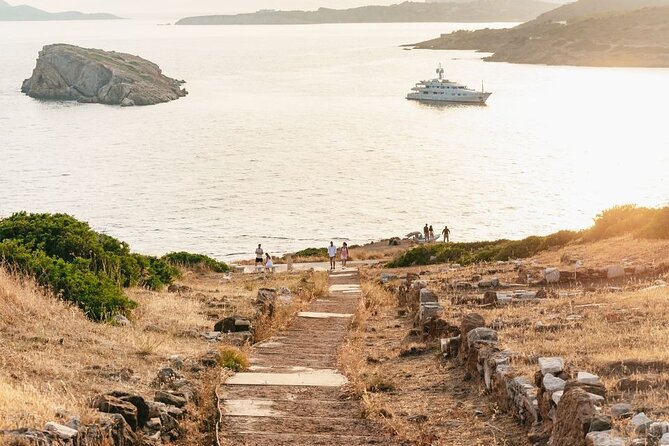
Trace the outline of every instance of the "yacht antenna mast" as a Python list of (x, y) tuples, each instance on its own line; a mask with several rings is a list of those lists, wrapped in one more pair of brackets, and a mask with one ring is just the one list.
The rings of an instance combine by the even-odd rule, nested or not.
[(438, 75), (439, 80), (442, 80), (443, 76), (444, 70), (442, 67), (441, 63), (439, 63), (439, 65), (436, 71), (436, 72)]

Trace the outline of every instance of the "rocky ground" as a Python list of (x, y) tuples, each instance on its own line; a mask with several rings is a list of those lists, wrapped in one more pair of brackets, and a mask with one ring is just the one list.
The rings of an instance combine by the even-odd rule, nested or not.
[(370, 411), (416, 444), (546, 444), (552, 436), (553, 445), (623, 445), (658, 444), (669, 429), (669, 330), (666, 325), (669, 296), (669, 243), (624, 237), (590, 244), (576, 244), (519, 262), (499, 262), (466, 267), (439, 265), (391, 270), (370, 267), (364, 275), (365, 318), (354, 343), (364, 361), (354, 365)]
[(46, 45), (40, 53), (31, 77), (23, 81), (22, 92), (34, 98), (48, 100), (69, 100), (87, 103), (97, 103), (126, 106), (151, 105), (174, 100), (185, 96), (188, 92), (181, 87), (184, 82), (165, 76), (156, 64), (137, 56), (118, 52), (84, 48), (65, 44)]

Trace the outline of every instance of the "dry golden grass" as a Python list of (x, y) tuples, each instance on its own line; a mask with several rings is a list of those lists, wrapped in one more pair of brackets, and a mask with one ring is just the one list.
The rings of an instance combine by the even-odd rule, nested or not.
[(625, 236), (584, 244), (572, 244), (559, 250), (547, 251), (536, 256), (531, 259), (540, 264), (549, 265), (559, 265), (562, 256), (568, 256), (574, 259), (579, 259), (583, 261), (583, 266), (593, 268), (605, 267), (615, 263), (619, 263), (624, 260), (634, 264), (657, 264), (663, 262), (669, 262), (669, 240), (658, 240), (638, 239), (631, 236)]
[(259, 276), (229, 276), (213, 273), (199, 274), (190, 272), (184, 276), (183, 283), (193, 290), (182, 294), (133, 289), (127, 292), (139, 305), (131, 317), (131, 323), (127, 327), (91, 322), (76, 308), (56, 299), (29, 280), (22, 279), (0, 267), (0, 400), (0, 428), (41, 427), (48, 421), (75, 414), (86, 417), (88, 400), (96, 394), (113, 390), (126, 390), (150, 396), (154, 393), (151, 384), (159, 368), (167, 365), (169, 356), (177, 354), (187, 358), (197, 358), (216, 346), (204, 340), (201, 334), (212, 330), (217, 319), (233, 314), (252, 315), (255, 310), (251, 303), (259, 288), (287, 286), (299, 300), (327, 293), (327, 274), (302, 273)]

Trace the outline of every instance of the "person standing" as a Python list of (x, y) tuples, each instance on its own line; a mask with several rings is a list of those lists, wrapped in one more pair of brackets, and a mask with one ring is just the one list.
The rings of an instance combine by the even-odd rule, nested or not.
[(445, 227), (442, 232), (445, 244), (449, 242), (450, 233), (450, 230), (447, 225)]
[(269, 253), (266, 253), (266, 257), (265, 270), (267, 272), (273, 272), (273, 261)]
[(346, 266), (349, 255), (349, 250), (346, 242), (343, 242), (343, 244), (340, 250), (340, 257), (342, 265), (342, 268), (345, 268)]
[(337, 250), (332, 241), (331, 240), (330, 245), (327, 249), (330, 263), (330, 270), (335, 270), (335, 265)]
[(427, 223), (426, 223), (423, 229), (425, 243), (426, 242), (429, 240), (429, 227)]
[(261, 244), (257, 244), (259, 245), (255, 251), (256, 258), (255, 259), (255, 265), (256, 269), (260, 268), (262, 270), (263, 263), (264, 261), (263, 256), (264, 258), (264, 252), (261, 246)]
[(431, 242), (435, 240), (434, 231), (433, 227), (431, 224), (429, 227), (429, 241)]

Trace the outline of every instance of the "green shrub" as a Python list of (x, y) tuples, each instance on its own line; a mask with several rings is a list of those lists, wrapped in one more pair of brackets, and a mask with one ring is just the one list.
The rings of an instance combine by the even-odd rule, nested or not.
[(34, 277), (40, 285), (47, 286), (57, 295), (63, 299), (74, 303), (86, 313), (91, 318), (97, 320), (103, 320), (115, 314), (126, 313), (137, 306), (135, 302), (127, 298), (120, 288), (106, 275), (90, 271), (90, 260), (78, 258), (71, 262), (48, 256), (44, 251), (38, 250), (30, 251), (14, 239), (0, 242), (0, 257), (23, 273)]
[(0, 258), (24, 272), (34, 276), (41, 285), (49, 287), (63, 299), (74, 302), (93, 319), (100, 320), (117, 313), (126, 313), (137, 305), (124, 295), (121, 287), (140, 286), (156, 289), (173, 282), (179, 271), (163, 259), (131, 253), (128, 245), (110, 236), (93, 231), (88, 224), (65, 214), (29, 214), (22, 211), (0, 221)]
[(327, 257), (328, 255), (327, 248), (308, 248), (303, 250), (299, 251), (294, 254), (294, 257)]
[(248, 356), (238, 348), (230, 346), (224, 346), (220, 348), (219, 363), (221, 367), (227, 368), (236, 372), (240, 372), (248, 368), (249, 364)]
[(221, 273), (230, 271), (230, 269), (228, 265), (222, 262), (216, 260), (208, 256), (200, 254), (195, 254), (181, 251), (183, 252), (172, 252), (162, 257), (162, 260), (166, 261), (170, 264), (188, 268), (202, 268)]

